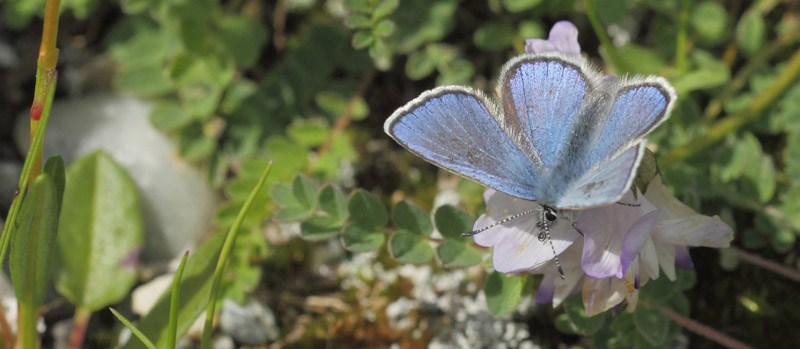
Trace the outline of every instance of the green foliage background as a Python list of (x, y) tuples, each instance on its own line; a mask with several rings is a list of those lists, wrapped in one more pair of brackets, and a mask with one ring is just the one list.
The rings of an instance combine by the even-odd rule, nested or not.
[[(152, 125), (175, 138), (183, 158), (207, 169), (209, 180), (225, 194), (226, 202), (217, 213), (216, 226), (221, 231), (228, 229), (269, 159), (276, 161), (267, 185), (239, 236), (226, 282), (226, 296), (241, 302), (259, 292), (299, 292), (303, 297), (339, 289), (334, 283), (317, 289), (312, 279), (297, 280), (305, 285), (276, 285), (277, 281), (309, 267), (312, 247), (336, 237), (351, 253), (378, 250), (378, 260), (389, 269), (404, 263), (430, 263), (440, 272), (483, 263), (487, 252), (458, 237), (483, 210), (480, 185), (455, 179), (400, 148), (383, 134), (382, 122), (397, 108), (427, 89), (444, 84), (464, 84), (491, 91), (499, 69), (507, 59), (523, 51), (524, 38), (545, 37), (552, 23), (568, 19), (578, 26), (583, 54), (610, 74), (662, 74), (675, 86), (680, 98), (671, 119), (650, 136), (651, 147), (660, 158), (664, 181), (682, 201), (705, 215), (719, 214), (736, 232), (735, 246), (796, 269), (800, 228), (800, 82), (776, 92), (773, 85), (797, 62), (799, 20), (797, 4), (790, 1), (595, 0), (597, 18), (617, 48), (604, 50), (588, 19), (586, 2), (569, 0), (491, 0), (487, 1), (369, 0), (188, 1), (127, 0), (120, 2), (63, 0), (68, 30), (60, 38), (60, 47), (73, 45), (82, 25), (102, 27), (88, 42), (94, 53), (110, 58), (117, 68), (112, 82), (118, 92), (153, 100)], [(751, 265), (740, 265), (732, 251), (692, 250), (697, 273), (685, 272), (678, 283), (670, 284), (663, 277), (644, 288), (642, 297), (652, 303), (634, 314), (607, 315), (586, 319), (574, 298), (558, 310), (543, 310), (527, 320), (536, 343), (592, 343), (596, 346), (644, 347), (669, 345), (681, 329), (652, 310), (663, 305), (751, 344), (771, 347), (800, 342), (797, 331), (782, 331), (800, 321), (795, 284)], [(535, 277), (517, 278), (488, 273), (476, 278), (487, 285), (487, 302), (496, 313), (511, 313), (539, 282)], [(322, 329), (344, 322), (334, 342), (367, 344), (356, 329), (380, 328), (381, 324), (360, 319), (353, 324), (335, 315), (314, 319), (300, 345), (318, 344), (330, 339)], [(34, 25), (44, 0), (1, 2), (4, 32), (23, 31)], [(268, 245), (260, 231), (268, 218), (273, 222), (300, 222), (301, 237), (277, 246)], [(446, 206), (430, 212), (439, 184), (452, 182), (462, 197), (461, 208)], [(276, 306), (285, 335), (299, 319), (297, 306)], [(753, 116), (727, 129), (718, 126), (749, 111)], [(709, 347), (713, 344), (690, 334), (692, 346)], [(396, 300), (404, 290), (386, 290), (385, 297)], [(697, 140), (712, 140), (709, 146), (695, 147)], [(442, 240), (431, 239), (433, 228), (441, 232)], [(399, 333), (386, 338), (412, 340)], [(770, 104), (753, 109), (772, 96)], [(358, 298), (345, 298), (357, 307)]]

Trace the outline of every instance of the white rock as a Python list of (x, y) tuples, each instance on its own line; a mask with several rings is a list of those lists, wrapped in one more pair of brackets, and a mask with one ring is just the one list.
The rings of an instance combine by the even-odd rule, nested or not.
[[(145, 248), (142, 255), (146, 261), (161, 262), (172, 258), (195, 244), (209, 228), (217, 202), (216, 194), (207, 182), (204, 172), (179, 159), (175, 145), (168, 137), (154, 128), (149, 122), (150, 104), (133, 98), (110, 95), (97, 95), (72, 101), (57, 101), (53, 106), (49, 123), (46, 131), (43, 150), (45, 157), (58, 153), (62, 155), (67, 165), (80, 156), (102, 149), (127, 170), (139, 188), (143, 204), (146, 231)], [(24, 115), (17, 121), (16, 136), (19, 149), (27, 150), (29, 141), (28, 115)]]
[(268, 341), (272, 341), (277, 339), (279, 335), (275, 317), (272, 311), (260, 302), (253, 300), (242, 306), (226, 298), (223, 302), (220, 318), (220, 326), (223, 332), (229, 335), (238, 342), (251, 345), (263, 344)]
[(132, 299), (131, 310), (138, 315), (142, 316), (148, 313), (156, 303), (160, 297), (171, 285), (175, 274), (166, 274), (155, 278), (152, 280), (136, 288), (132, 293)]

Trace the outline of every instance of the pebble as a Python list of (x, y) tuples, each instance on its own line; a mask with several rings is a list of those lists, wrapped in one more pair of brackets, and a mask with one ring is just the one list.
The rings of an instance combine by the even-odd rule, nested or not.
[[(72, 100), (61, 100), (54, 102), (49, 123), (45, 135), (43, 150), (45, 158), (56, 153), (61, 154), (67, 165), (80, 156), (102, 149), (127, 170), (139, 188), (143, 204), (146, 231), (145, 248), (142, 255), (144, 261), (161, 263), (171, 259), (197, 243), (209, 228), (216, 209), (217, 195), (208, 183), (204, 172), (178, 157), (176, 145), (168, 136), (155, 129), (150, 123), (149, 114), (152, 108), (151, 104), (134, 98), (104, 94)], [(23, 115), (18, 120), (15, 131), (18, 149), (23, 153), (28, 149), (29, 139), (28, 115)]]

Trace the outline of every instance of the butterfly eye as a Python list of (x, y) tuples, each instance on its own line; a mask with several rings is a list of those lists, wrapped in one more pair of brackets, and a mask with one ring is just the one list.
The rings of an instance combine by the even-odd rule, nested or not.
[(550, 222), (554, 222), (557, 218), (556, 212), (553, 208), (547, 207), (545, 207), (545, 211), (544, 213), (545, 219), (546, 219)]

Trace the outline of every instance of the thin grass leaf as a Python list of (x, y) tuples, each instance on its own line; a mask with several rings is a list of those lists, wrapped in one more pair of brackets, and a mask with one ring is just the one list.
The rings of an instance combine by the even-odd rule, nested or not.
[(218, 260), (213, 279), (212, 287), (208, 303), (201, 346), (201, 348), (207, 349), (211, 349), (211, 335), (213, 323), (213, 318), (218, 292), (225, 266), (235, 241), (236, 235), (246, 215), (264, 184), (272, 168), (273, 163), (271, 160), (264, 170), (258, 182), (251, 192), (247, 200), (238, 214), (231, 228), (228, 232), (221, 252)]
[(177, 332), (177, 325), (179, 309), (180, 289), (180, 285), (185, 265), (189, 255), (189, 251), (186, 251), (179, 266), (173, 281), (171, 294), (168, 336), (168, 344), (167, 348), (176, 348)]
[(149, 349), (156, 349), (156, 346), (140, 331), (126, 318), (121, 314), (113, 308), (109, 307), (109, 309), (117, 318), (121, 322), (129, 329), (130, 329), (133, 334)]

